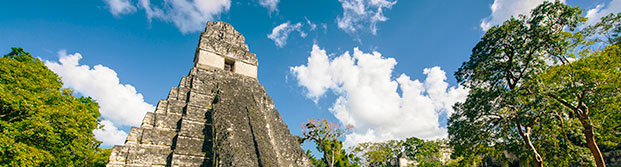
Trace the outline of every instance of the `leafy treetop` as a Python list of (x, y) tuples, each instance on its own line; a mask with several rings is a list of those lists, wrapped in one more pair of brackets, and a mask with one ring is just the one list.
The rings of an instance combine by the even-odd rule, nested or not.
[(45, 66), (39, 59), (35, 58), (21, 48), (13, 48), (11, 52), (0, 59), (0, 166), (93, 166), (95, 155), (102, 150), (97, 146), (101, 143), (94, 138), (92, 131), (100, 126), (98, 117), (100, 116), (97, 103), (89, 97), (74, 97), (72, 92), (67, 89), (61, 89), (62, 83), (59, 77)]

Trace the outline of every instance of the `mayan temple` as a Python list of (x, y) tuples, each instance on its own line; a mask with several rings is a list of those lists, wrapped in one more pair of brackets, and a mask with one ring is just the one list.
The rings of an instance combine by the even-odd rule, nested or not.
[(134, 166), (232, 166), (248, 167), (257, 166), (265, 167), (286, 166), (312, 166), (297, 141), (281, 118), (266, 90), (257, 80), (257, 56), (250, 52), (243, 36), (229, 24), (224, 22), (208, 22), (205, 31), (201, 35), (198, 47), (195, 53), (194, 65), (187, 76), (182, 77), (178, 86), (171, 89), (166, 100), (160, 100), (155, 111), (146, 113), (140, 128), (132, 127), (124, 145), (114, 146), (107, 167)]

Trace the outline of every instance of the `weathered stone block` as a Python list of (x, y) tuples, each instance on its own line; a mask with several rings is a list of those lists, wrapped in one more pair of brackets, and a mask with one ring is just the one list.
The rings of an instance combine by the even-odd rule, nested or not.
[(142, 139), (141, 140), (141, 144), (145, 144), (163, 146), (171, 146), (173, 142), (174, 137), (177, 135), (176, 131), (172, 130), (155, 129), (149, 128), (144, 128), (143, 131)]
[(165, 147), (150, 145), (141, 145), (139, 146), (133, 148), (133, 150), (130, 146), (127, 162), (128, 165), (145, 165), (149, 166), (158, 165), (165, 166), (167, 163), (167, 158), (171, 155), (172, 151), (169, 147)]
[(188, 98), (189, 103), (191, 103), (195, 105), (200, 105), (207, 106), (209, 105), (204, 103), (207, 102), (211, 102), (213, 95), (209, 94), (206, 94), (193, 91), (190, 91), (189, 94), (189, 100)]
[(155, 113), (166, 113), (168, 101), (166, 100), (160, 100), (157, 105)]
[(190, 87), (179, 87), (178, 90), (177, 99), (183, 101), (187, 101), (189, 90), (190, 92)]
[(178, 129), (179, 122), (182, 116), (181, 115), (173, 114), (156, 114), (155, 128), (166, 129)]
[(178, 89), (177, 87), (173, 87), (169, 92), (167, 99), (170, 100), (177, 100), (178, 93)]
[(112, 164), (124, 164), (127, 158), (128, 148), (129, 147), (123, 146), (115, 146), (112, 151), (110, 155), (109, 162)]
[(201, 156), (203, 155), (198, 156), (190, 155), (186, 155), (175, 153), (173, 153), (171, 166), (176, 167), (189, 167), (204, 166), (209, 167), (207, 166), (212, 166), (211, 157)]
[(211, 91), (214, 87), (213, 83), (208, 81), (209, 80), (201, 80), (201, 78), (197, 76), (198, 77), (193, 77), (192, 82), (191, 92), (192, 92), (200, 94), (205, 94), (207, 95), (212, 94), (212, 91)]
[(198, 138), (202, 139), (205, 138), (205, 135), (211, 137), (212, 129), (211, 125), (205, 122), (198, 122), (184, 119), (181, 124), (181, 128), (179, 132), (178, 132), (180, 136), (190, 137), (194, 138)]
[(132, 127), (126, 139), (125, 143), (138, 143), (142, 136), (142, 129), (140, 128)]
[(187, 85), (187, 81), (189, 77), (190, 76), (183, 76), (181, 79), (180, 84), (179, 82), (178, 88), (189, 86)]
[(177, 153), (187, 155), (204, 156), (206, 152), (211, 152), (211, 148), (212, 148), (210, 139), (196, 138), (180, 136), (177, 136), (177, 142), (175, 145), (175, 153)]
[(169, 98), (167, 105), (166, 113), (169, 114), (174, 114), (181, 115), (183, 114), (183, 110), (186, 104), (186, 101), (178, 100), (170, 100)]
[(209, 110), (209, 106), (205, 106), (211, 104), (199, 103), (201, 102), (196, 102), (193, 104), (191, 103), (186, 106), (185, 119), (200, 122), (211, 122), (210, 119), (211, 116)]
[(144, 118), (143, 119), (141, 126), (141, 127), (146, 128), (152, 128), (154, 126), (155, 120), (155, 114), (152, 112), (147, 112)]

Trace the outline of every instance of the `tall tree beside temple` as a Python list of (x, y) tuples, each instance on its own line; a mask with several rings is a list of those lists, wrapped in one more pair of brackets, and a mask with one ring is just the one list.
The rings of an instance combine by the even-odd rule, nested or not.
[(101, 152), (99, 147), (100, 142), (94, 138), (92, 131), (100, 126), (98, 118), (100, 116), (98, 104), (89, 97), (74, 97), (72, 92), (67, 89), (62, 89), (61, 79), (38, 59), (26, 52), (21, 48), (13, 48), (11, 52), (0, 59), (0, 166), (92, 166), (96, 164), (95, 157), (100, 156)]
[[(587, 19), (581, 16), (581, 10), (577, 7), (570, 7), (558, 1), (556, 2), (545, 2), (534, 9), (529, 16), (520, 15), (516, 18), (512, 18), (497, 26), (491, 27), (473, 49), (470, 59), (464, 63), (455, 74), (459, 83), (469, 88), (470, 92), (466, 101), (455, 105), (456, 112), (450, 118), (448, 127), (449, 131), (450, 144), (454, 147), (456, 155), (470, 157), (464, 160), (480, 160), (484, 158), (478, 155), (485, 155), (496, 161), (510, 162), (515, 158), (519, 158), (521, 163), (530, 162), (536, 166), (543, 166), (546, 158), (552, 159), (559, 156), (541, 152), (544, 148), (541, 143), (554, 144), (551, 148), (564, 144), (558, 142), (557, 127), (549, 118), (543, 107), (547, 102), (531, 94), (529, 86), (525, 84), (538, 74), (546, 70), (549, 66), (546, 62), (562, 59), (573, 44), (570, 40), (572, 33), (565, 30), (572, 30)], [(564, 164), (565, 160), (556, 160), (549, 162)], [(549, 150), (555, 152), (560, 150)]]

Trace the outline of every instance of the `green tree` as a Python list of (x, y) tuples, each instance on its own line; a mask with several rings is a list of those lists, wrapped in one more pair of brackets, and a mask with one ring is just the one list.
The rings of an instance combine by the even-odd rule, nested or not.
[(67, 89), (61, 89), (62, 83), (59, 77), (45, 66), (41, 61), (20, 48), (13, 48), (11, 52), (0, 59), (0, 166), (90, 166), (100, 142), (94, 138), (92, 131), (100, 126), (98, 118), (100, 116), (97, 103), (89, 97), (74, 97), (72, 92)]
[(552, 67), (544, 73), (542, 73), (538, 79), (543, 90), (541, 93), (546, 95), (555, 104), (561, 106), (562, 115), (567, 119), (576, 119), (580, 122), (586, 145), (593, 157), (597, 166), (601, 167), (606, 166), (603, 157), (595, 138), (603, 139), (608, 147), (617, 147), (621, 139), (618, 134), (621, 134), (621, 116), (618, 112), (621, 107), (620, 99), (621, 101), (621, 70), (621, 51), (618, 45), (610, 45), (601, 51), (583, 54), (580, 59)]
[(582, 31), (583, 34), (590, 38), (590, 42), (599, 43), (604, 43), (608, 45), (613, 44), (617, 44), (621, 42), (621, 36), (618, 34), (621, 33), (621, 13), (612, 13), (607, 16), (601, 18), (601, 21), (593, 25), (590, 25), (583, 30)]
[(403, 147), (403, 141), (397, 140), (390, 140), (385, 142), (369, 142), (361, 143), (351, 148), (351, 153), (357, 157), (355, 162), (361, 166), (388, 167), (392, 166), (390, 160), (398, 155), (402, 151)]
[(112, 151), (112, 148), (108, 148), (104, 149), (98, 148), (93, 157), (92, 159), (91, 157), (91, 161), (89, 166), (96, 167), (105, 167), (109, 161), (109, 157)]
[[(584, 22), (585, 18), (580, 16), (581, 10), (577, 7), (570, 7), (558, 1), (556, 2), (545, 2), (534, 9), (529, 16), (521, 15), (517, 18), (512, 18), (506, 21), (502, 25), (491, 27), (473, 49), (470, 59), (462, 65), (455, 74), (459, 83), (470, 89), (467, 100), (454, 106), (456, 112), (451, 117), (448, 124), (450, 144), (454, 147), (456, 156), (466, 156), (465, 160), (476, 162), (483, 160), (481, 155), (490, 156), (494, 159), (504, 161), (511, 161), (510, 154), (517, 153), (519, 158), (523, 161), (533, 161), (536, 166), (543, 166), (544, 162), (539, 149), (541, 144), (534, 143), (532, 139), (540, 139), (537, 133), (549, 127), (539, 125), (547, 116), (538, 106), (545, 102), (532, 97), (524, 82), (531, 80), (538, 73), (544, 71), (548, 66), (546, 62), (564, 58), (564, 54), (572, 47), (572, 43), (569, 39), (573, 34), (564, 30), (572, 30), (579, 24)], [(532, 158), (523, 158), (522, 153), (529, 153)], [(546, 131), (555, 132), (549, 129)]]
[(324, 160), (316, 158), (309, 149), (308, 151), (307, 149), (306, 154), (307, 156), (313, 165), (313, 166), (318, 167), (323, 167), (328, 166), (325, 162)]
[(356, 163), (361, 166), (388, 167), (393, 166), (391, 160), (398, 157), (403, 153), (408, 158), (416, 162), (410, 165), (425, 167), (430, 166), (434, 167), (441, 166), (456, 166), (456, 160), (450, 158), (451, 150), (446, 139), (431, 140), (427, 141), (415, 137), (411, 137), (404, 140), (391, 140), (383, 142), (371, 142), (361, 143), (351, 149), (352, 150), (352, 154), (356, 156)]
[(414, 160), (419, 164), (417, 165), (422, 167), (431, 166), (450, 166), (454, 165), (454, 159), (450, 159), (451, 150), (448, 145), (448, 141), (444, 139), (431, 140), (427, 141), (414, 137), (410, 137), (405, 140), (403, 144), (404, 148), (404, 153), (410, 158)]
[(317, 150), (323, 153), (323, 157), (322, 159), (328, 167), (353, 167), (357, 165), (351, 164), (349, 160), (353, 158), (353, 155), (349, 154), (344, 150), (342, 149), (343, 143), (338, 138), (343, 135), (343, 131), (338, 124), (329, 122), (326, 120), (316, 120), (312, 119), (304, 125), (303, 134), (305, 135), (299, 139), (299, 142), (302, 143), (307, 140), (313, 141), (317, 146)]

